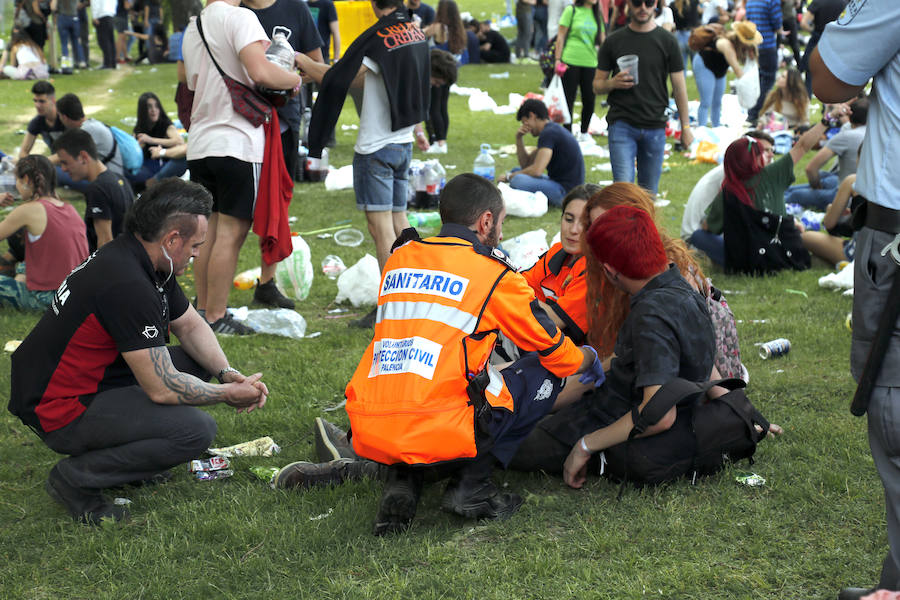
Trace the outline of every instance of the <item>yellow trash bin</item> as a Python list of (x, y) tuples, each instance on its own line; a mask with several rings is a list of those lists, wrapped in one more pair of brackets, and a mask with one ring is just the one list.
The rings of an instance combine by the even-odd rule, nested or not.
[(372, 9), (371, 1), (366, 0), (342, 0), (334, 2), (338, 18), (342, 54), (358, 36), (377, 21)]

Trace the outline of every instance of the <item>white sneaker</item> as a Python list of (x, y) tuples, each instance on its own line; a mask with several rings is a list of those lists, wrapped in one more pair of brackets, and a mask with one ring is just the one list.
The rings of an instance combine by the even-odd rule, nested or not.
[(424, 152), (427, 154), (447, 154), (448, 150), (446, 142), (445, 144), (434, 143)]
[(577, 141), (582, 142), (588, 142), (593, 143), (594, 141), (593, 136), (589, 133), (587, 132), (583, 132), (578, 134), (578, 136)]

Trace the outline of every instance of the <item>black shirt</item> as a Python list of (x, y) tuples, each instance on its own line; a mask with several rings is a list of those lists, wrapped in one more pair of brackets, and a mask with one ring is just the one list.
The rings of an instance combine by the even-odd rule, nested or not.
[(481, 50), (481, 60), (486, 63), (506, 63), (510, 62), (510, 48), (505, 38), (498, 32), (490, 29), (485, 35), (484, 42), (489, 43), (491, 47), (487, 50)]
[(97, 250), (97, 236), (93, 220), (100, 219), (110, 220), (113, 238), (115, 238), (122, 232), (125, 213), (134, 201), (134, 196), (129, 183), (124, 177), (107, 169), (92, 182), (85, 191), (86, 208), (84, 216), (89, 247), (90, 252)]
[(40, 136), (46, 145), (51, 148), (54, 141), (65, 132), (65, 128), (60, 118), (58, 112), (55, 122), (52, 126), (48, 125), (44, 117), (39, 115), (32, 118), (27, 127), (27, 132), (35, 137)]
[[(290, 33), (287, 40), (296, 52), (307, 53), (319, 48), (323, 44), (309, 9), (303, 0), (276, 0), (271, 6), (258, 10), (242, 4), (256, 15), (266, 34), (271, 40), (274, 35), (276, 27), (287, 29)], [(299, 129), (301, 123), (300, 104), (300, 96), (294, 96), (283, 106), (277, 109), (279, 120), (295, 131)]]
[(670, 2), (669, 6), (672, 10), (674, 23), (677, 31), (690, 30), (700, 25), (699, 0), (686, 0), (684, 4), (684, 10), (683, 14), (678, 12), (675, 2)]
[(667, 270), (653, 279), (631, 299), (630, 311), (618, 333), (611, 364), (605, 384), (541, 423), (541, 428), (564, 444), (573, 445), (581, 436), (613, 423), (643, 401), (643, 387), (662, 385), (676, 378), (697, 382), (709, 380), (715, 358), (715, 335), (705, 299), (688, 284), (673, 265)]
[(847, 0), (813, 0), (806, 9), (814, 15), (814, 31), (821, 35), (826, 25), (831, 22), (836, 20), (847, 5)]
[(610, 124), (620, 119), (635, 127), (645, 129), (663, 128), (666, 124), (665, 111), (668, 105), (669, 95), (667, 81), (670, 73), (684, 70), (683, 59), (675, 36), (661, 27), (642, 33), (633, 31), (630, 27), (621, 27), (610, 34), (599, 50), (597, 70), (607, 71), (612, 78), (619, 70), (616, 62), (619, 57), (633, 54), (639, 56), (638, 71), (638, 85), (628, 89), (615, 89), (608, 94), (609, 111), (606, 118)]
[(421, 19), (420, 27), (424, 28), (434, 22), (435, 16), (435, 10), (430, 6), (422, 2), (416, 9), (410, 9), (410, 12)]
[(183, 315), (190, 305), (174, 276), (167, 281), (165, 275), (156, 273), (143, 246), (132, 234), (126, 234), (101, 248), (71, 273), (56, 292), (53, 302), (11, 358), (11, 389), (9, 410), (37, 431), (48, 432), (65, 426), (81, 414), (98, 392), (137, 384), (135, 377), (122, 356), (123, 352), (163, 346), (167, 343), (169, 321)]
[(313, 19), (317, 24), (318, 33), (322, 41), (321, 48), (323, 57), (327, 62), (330, 56), (331, 34), (331, 23), (338, 20), (336, 9), (332, 0), (308, 0), (307, 5)]

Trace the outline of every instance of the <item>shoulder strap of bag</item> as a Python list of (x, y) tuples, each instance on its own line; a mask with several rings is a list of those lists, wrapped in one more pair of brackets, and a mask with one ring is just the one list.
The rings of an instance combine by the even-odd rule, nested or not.
[(718, 385), (730, 390), (742, 388), (746, 385), (744, 381), (736, 378), (716, 380), (698, 383), (676, 378), (663, 385), (646, 404), (642, 411), (638, 405), (632, 408), (633, 429), (629, 434), (629, 440), (642, 433), (649, 427), (655, 424), (673, 407), (692, 399)]
[(197, 26), (199, 34), (204, 45), (207, 50), (212, 62), (222, 77), (225, 79), (226, 75), (217, 62), (205, 38), (202, 27), (201, 22), (201, 18), (198, 14), (196, 21)]
[(112, 129), (109, 125), (104, 123), (111, 135), (113, 142), (110, 152), (100, 160), (105, 164), (112, 160), (114, 157), (118, 146), (116, 136)]

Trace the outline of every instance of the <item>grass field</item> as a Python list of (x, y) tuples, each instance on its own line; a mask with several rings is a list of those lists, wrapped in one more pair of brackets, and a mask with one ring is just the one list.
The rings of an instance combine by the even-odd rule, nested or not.
[[(848, 375), (849, 333), (844, 324), (851, 300), (816, 285), (826, 267), (760, 279), (728, 276), (709, 268), (715, 283), (729, 293), (751, 378), (748, 394), (767, 417), (785, 427), (784, 437), (761, 444), (753, 470), (767, 479), (765, 486), (750, 489), (734, 481), (743, 464), (694, 485), (686, 481), (642, 491), (630, 489), (617, 501), (617, 486), (593, 477), (582, 491), (569, 490), (558, 477), (499, 472), (496, 479), (527, 498), (522, 510), (508, 522), (477, 524), (439, 512), (440, 488), (427, 489), (413, 528), (404, 536), (380, 540), (369, 533), (381, 487), (369, 481), (299, 494), (271, 490), (247, 471), (248, 467), (314, 459), (310, 424), (317, 415), (347, 425), (344, 411), (325, 412), (342, 400), (344, 387), (371, 334), (346, 328), (347, 318), (329, 318), (337, 286), (318, 272), (323, 256), (338, 253), (348, 266), (374, 248), (368, 238), (357, 248), (338, 247), (333, 240), (307, 236), (317, 274), (309, 298), (297, 306), (319, 337), (298, 341), (268, 336), (220, 339), (233, 364), (245, 372), (263, 371), (272, 396), (264, 410), (241, 416), (224, 407), (208, 409), (220, 423), (216, 445), (227, 445), (269, 434), (284, 448), (272, 459), (236, 459), (236, 476), (225, 481), (194, 482), (183, 467), (169, 485), (120, 492), (133, 501), (131, 523), (92, 529), (74, 524), (42, 490), (47, 472), (59, 458), (8, 412), (0, 415), (0, 598), (580, 598), (833, 598), (840, 586), (875, 582), (886, 547), (882, 491), (867, 448), (864, 420), (852, 418), (847, 409), (854, 385)], [(89, 113), (113, 125), (135, 114), (137, 96), (154, 89), (173, 113), (174, 66), (158, 65), (55, 78), (58, 93), (77, 92)], [(512, 144), (517, 124), (512, 116), (468, 112), (465, 97), (451, 96), (450, 153), (441, 159), (450, 175), (469, 170), (481, 143)], [(316, 230), (350, 218), (353, 226), (365, 232), (364, 216), (355, 210), (352, 191), (326, 192), (322, 183), (297, 185), (291, 209), (298, 231)], [(540, 77), (535, 66), (469, 66), (460, 71), (460, 85), (484, 88), (502, 105), (508, 92), (538, 91)], [(708, 169), (674, 155), (660, 185), (672, 203), (660, 211), (660, 226), (677, 236), (683, 205), (695, 181)], [(0, 148), (8, 152), (21, 143), (20, 131), (33, 114), (28, 81), (0, 83)], [(39, 315), (0, 310), (0, 342), (24, 338)], [(560, 211), (552, 209), (544, 218), (506, 220), (506, 238), (541, 227), (552, 236), (559, 224)], [(790, 338), (793, 350), (785, 358), (762, 361), (753, 344), (778, 337)], [(338, 128), (331, 164), (349, 164), (355, 132)], [(251, 236), (241, 255), (239, 270), (259, 265), (257, 242)], [(0, 353), (0, 399), (5, 406), (9, 387), (9, 353)], [(499, 1), (460, 3), (476, 15), (504, 12)], [(611, 173), (590, 170), (601, 159), (587, 158), (589, 180), (611, 179)], [(253, 292), (233, 290), (231, 306), (247, 305)], [(352, 107), (344, 110), (341, 125), (357, 122)], [(512, 167), (515, 156), (498, 157), (498, 170)], [(490, 79), (488, 73), (509, 71), (509, 79)], [(190, 295), (190, 272), (181, 281)]]

